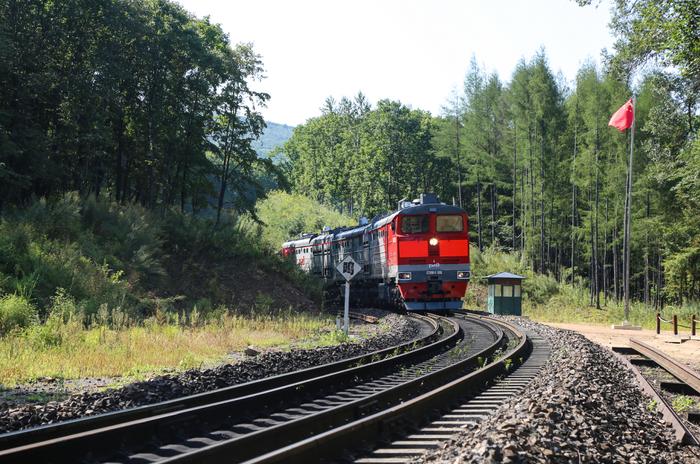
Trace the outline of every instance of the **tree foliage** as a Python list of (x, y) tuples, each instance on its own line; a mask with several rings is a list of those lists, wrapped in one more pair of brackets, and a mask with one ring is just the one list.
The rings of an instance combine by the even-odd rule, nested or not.
[[(381, 100), (374, 109), (347, 99), (326, 102), (322, 115), (297, 128), (283, 150), (290, 161), (289, 172), (294, 190), (355, 215), (371, 215), (391, 209), (399, 199), (432, 189), (445, 200), (458, 202), (470, 213), (471, 242), (479, 249), (501, 249), (519, 253), (524, 263), (563, 282), (583, 282), (590, 287), (590, 304), (600, 307), (609, 299), (622, 298), (623, 228), (630, 136), (606, 125), (611, 115), (631, 96), (632, 88), (610, 67), (600, 69), (590, 62), (583, 65), (571, 87), (551, 71), (544, 50), (518, 64), (509, 82), (503, 82), (498, 75), (482, 70), (474, 57), (465, 78), (463, 90), (453, 93), (438, 118), (395, 102)], [(697, 267), (698, 220), (692, 212), (700, 205), (698, 144), (692, 143), (697, 116), (685, 114), (682, 81), (663, 71), (645, 74), (637, 90), (635, 160), (633, 176), (631, 274), (633, 296), (650, 304), (700, 297), (700, 274)]]
[(219, 25), (194, 17), (170, 0), (70, 0), (58, 2), (43, 0), (7, 0), (0, 3), (0, 185), (0, 204), (25, 204), (32, 196), (47, 196), (67, 191), (77, 191), (84, 195), (107, 195), (120, 202), (138, 202), (149, 207), (178, 205), (182, 210), (204, 207), (213, 192), (211, 177), (215, 175), (233, 191), (231, 205), (241, 210), (253, 210), (248, 191), (256, 189), (254, 170), (260, 163), (250, 146), (265, 125), (258, 111), (269, 96), (250, 87), (262, 76), (262, 63), (249, 44), (232, 46)]
[(432, 139), (434, 121), (428, 112), (411, 109), (396, 101), (382, 100), (372, 109), (361, 93), (353, 100), (343, 98), (339, 104), (328, 98), (321, 116), (311, 119), (297, 128), (283, 150), (290, 163), (290, 179), (295, 190), (335, 207), (352, 216), (360, 214), (371, 216), (390, 209), (403, 196), (415, 195), (427, 190), (445, 191), (449, 183), (440, 175), (441, 160), (433, 156)]

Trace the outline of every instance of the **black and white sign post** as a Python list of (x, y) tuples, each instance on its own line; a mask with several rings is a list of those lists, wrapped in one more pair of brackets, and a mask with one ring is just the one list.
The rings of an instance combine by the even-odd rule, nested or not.
[(345, 286), (344, 305), (344, 325), (343, 329), (346, 336), (349, 330), (349, 304), (350, 282), (351, 279), (360, 272), (361, 266), (357, 263), (348, 255), (340, 262), (336, 268), (346, 280)]

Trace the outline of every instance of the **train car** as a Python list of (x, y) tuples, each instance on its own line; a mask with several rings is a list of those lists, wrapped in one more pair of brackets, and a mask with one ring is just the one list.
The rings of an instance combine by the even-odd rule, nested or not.
[[(463, 208), (442, 204), (434, 194), (424, 194), (412, 202), (402, 200), (397, 211), (356, 226), (325, 231), (311, 238), (287, 242), (283, 246), (283, 253), (294, 257), (299, 266), (325, 280), (330, 291), (338, 295), (343, 279), (334, 267), (349, 254), (362, 268), (362, 272), (353, 279), (352, 297), (355, 303), (375, 304), (413, 311), (437, 311), (461, 308), (470, 275), (468, 229), (468, 217)], [(310, 245), (312, 253), (310, 268), (301, 264), (309, 263), (307, 251)]]
[(300, 268), (306, 272), (312, 272), (312, 257), (311, 240), (317, 235), (313, 234), (303, 234), (299, 239), (286, 242), (283, 244), (281, 252), (282, 256), (287, 257), (294, 260), (295, 264)]

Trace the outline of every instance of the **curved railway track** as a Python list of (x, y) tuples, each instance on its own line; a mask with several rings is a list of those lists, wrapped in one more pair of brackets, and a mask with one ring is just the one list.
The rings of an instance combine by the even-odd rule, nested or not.
[(208, 404), (246, 396), (258, 392), (267, 390), (344, 370), (357, 365), (364, 364), (433, 343), (443, 337), (443, 329), (436, 320), (418, 315), (413, 315), (422, 326), (420, 339), (413, 340), (375, 352), (309, 368), (264, 378), (254, 381), (166, 401), (93, 416), (86, 417), (4, 434), (0, 434), (0, 450), (15, 448), (23, 445), (45, 441), (64, 436), (88, 431), (124, 422), (146, 418)]
[(433, 328), (420, 347), (408, 350), (410, 344), (356, 358), (225, 389), (153, 405), (0, 436), (0, 461), (5, 463), (48, 462), (121, 462), (126, 463), (175, 462), (287, 462), (308, 460), (311, 451), (316, 461), (319, 456), (332, 456), (339, 444), (348, 449), (370, 430), (374, 441), (380, 436), (367, 423), (384, 424), (413, 417), (419, 411), (424, 418), (428, 407), (436, 407), (436, 397), (442, 402), (477, 395), (495, 376), (507, 373), (505, 360), (485, 361), (501, 355), (510, 357), (510, 364), (521, 364), (532, 350), (532, 344), (525, 335), (509, 324), (468, 316), (451, 317), (428, 316), (424, 318)]

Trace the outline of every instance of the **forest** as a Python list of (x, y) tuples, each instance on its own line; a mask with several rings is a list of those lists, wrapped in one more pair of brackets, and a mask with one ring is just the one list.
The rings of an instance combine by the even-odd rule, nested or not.
[(260, 174), (275, 175), (271, 162), (258, 157), (252, 145), (266, 125), (259, 111), (270, 96), (255, 88), (263, 73), (263, 63), (250, 44), (232, 44), (219, 25), (194, 17), (174, 2), (165, 0), (73, 0), (57, 2), (42, 0), (2, 0), (0, 8), (0, 208), (25, 204), (28, 199), (75, 191), (83, 195), (106, 196), (120, 203), (138, 203), (149, 208), (176, 208), (192, 212), (211, 206), (216, 208), (218, 221), (224, 206), (238, 211), (252, 211), (257, 195), (261, 193)]
[[(518, 63), (512, 76), (499, 76), (472, 59), (462, 87), (452, 93), (439, 116), (390, 99), (371, 103), (363, 94), (324, 102), (319, 115), (296, 127), (291, 138), (268, 156), (257, 156), (256, 143), (266, 126), (261, 111), (270, 97), (264, 90), (264, 63), (251, 44), (232, 44), (220, 26), (205, 18), (197, 18), (170, 0), (0, 0), (0, 211), (4, 216), (44, 198), (59, 198), (68, 193), (122, 205), (136, 205), (154, 214), (209, 215), (215, 225), (242, 217), (260, 221), (256, 201), (277, 188), (317, 200), (350, 217), (373, 216), (393, 209), (399, 199), (434, 190), (444, 201), (461, 205), (470, 213), (472, 242), (477, 249), (515, 252), (528, 266), (561, 282), (587, 286), (593, 306), (621, 298), (627, 178), (631, 173), (631, 296), (651, 306), (698, 300), (700, 296), (700, 152), (698, 102), (700, 87), (699, 2), (616, 1), (610, 26), (617, 38), (614, 49), (604, 52), (603, 65), (583, 64), (573, 83), (554, 72), (544, 49)], [(607, 124), (612, 114), (635, 94), (634, 171), (627, 172), (631, 129), (621, 133)], [(582, 8), (594, 8), (596, 1), (578, 0)]]
[(585, 285), (590, 291), (590, 304), (595, 307), (623, 297), (624, 229), (631, 130), (621, 132), (607, 125), (611, 115), (634, 95), (636, 120), (631, 204), (630, 297), (658, 309), (668, 302), (696, 301), (700, 295), (700, 223), (697, 212), (700, 205), (700, 152), (698, 102), (700, 87), (700, 42), (696, 26), (700, 10), (699, 3), (619, 2), (611, 24), (618, 37), (614, 53), (606, 55), (602, 68), (588, 62), (581, 67), (573, 83), (554, 73), (544, 50), (519, 62), (508, 80), (482, 68), (474, 56), (461, 88), (452, 94), (438, 117), (395, 101), (382, 100), (372, 106), (363, 95), (324, 102), (321, 115), (297, 127), (293, 135), (280, 151), (286, 161), (286, 172), (294, 190), (326, 203), (352, 216), (371, 216), (392, 210), (399, 199), (434, 190), (445, 201), (463, 206), (470, 215), (471, 241), (478, 248), (515, 252), (537, 272), (554, 276), (558, 281)]

